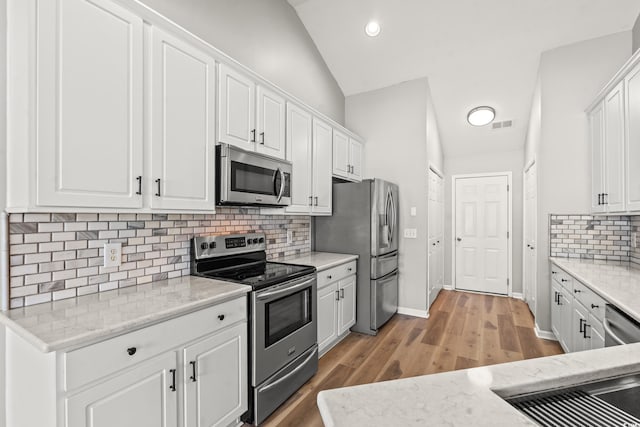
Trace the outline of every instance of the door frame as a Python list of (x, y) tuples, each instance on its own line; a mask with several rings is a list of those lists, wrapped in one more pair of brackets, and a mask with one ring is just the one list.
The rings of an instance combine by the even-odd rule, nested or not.
[(498, 177), (507, 176), (507, 193), (508, 215), (507, 214), (508, 229), (507, 264), (508, 268), (507, 277), (508, 282), (507, 287), (507, 296), (513, 297), (513, 244), (512, 193), (512, 171), (505, 172), (476, 173), (474, 174), (459, 174), (451, 176), (452, 194), (452, 206), (451, 227), (452, 233), (451, 237), (452, 251), (451, 255), (452, 259), (451, 268), (451, 285), (453, 290), (457, 290), (456, 277), (456, 247), (455, 243), (456, 229), (456, 220), (457, 216), (456, 207), (456, 184), (458, 179), (493, 177)]
[[(429, 216), (429, 201), (430, 193), (429, 195), (428, 185), (427, 186), (427, 240), (426, 238), (427, 253), (426, 251), (427, 257), (426, 261), (427, 269), (427, 288), (426, 299), (427, 313), (429, 313), (429, 306), (430, 296), (429, 294), (431, 287), (429, 271), (429, 242), (431, 218)], [(427, 175), (427, 184), (428, 184), (429, 172), (430, 170), (443, 180), (443, 192), (445, 188), (445, 183), (446, 179), (444, 173), (441, 172), (432, 162), (428, 162)], [(444, 218), (445, 210), (444, 208), (445, 204), (444, 197), (445, 195), (443, 193), (443, 210), (442, 214), (443, 220), (443, 243), (445, 242), (444, 238), (445, 230)], [(444, 254), (445, 252), (443, 248), (443, 257), (442, 261), (443, 265), (443, 277), (445, 264)], [(443, 278), (443, 289), (444, 287), (444, 276)]]
[[(523, 209), (523, 236), (522, 249), (523, 253), (522, 260), (522, 300), (529, 304), (526, 297), (527, 295), (526, 266), (527, 243), (525, 234), (526, 234), (527, 203), (526, 196), (526, 180), (527, 174), (532, 167), (537, 165), (536, 159), (534, 158), (527, 164), (523, 170), (522, 177), (522, 183), (523, 199), (522, 197)], [(537, 253), (538, 236), (537, 205), (538, 207), (537, 198), (538, 191), (537, 180), (537, 174), (536, 177), (536, 199), (535, 210), (536, 219), (533, 221), (535, 229), (534, 237), (535, 235), (536, 248), (534, 248), (534, 261), (533, 271), (535, 278), (534, 283), (536, 283), (535, 288), (536, 295), (533, 304), (533, 315), (537, 310), (537, 304), (538, 300), (537, 295)]]

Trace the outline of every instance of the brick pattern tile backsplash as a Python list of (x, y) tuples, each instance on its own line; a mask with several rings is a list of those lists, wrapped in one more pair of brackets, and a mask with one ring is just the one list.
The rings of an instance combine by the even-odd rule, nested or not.
[[(627, 262), (631, 260), (630, 255), (630, 237), (632, 222), (629, 216), (603, 216), (581, 215), (550, 215), (550, 255), (556, 257), (563, 257)], [(638, 258), (640, 262), (640, 253)]]
[[(181, 276), (190, 274), (190, 239), (197, 235), (227, 234), (251, 232), (264, 232), (267, 239), (267, 254), (270, 259), (309, 252), (311, 247), (310, 216), (293, 217), (281, 215), (259, 215), (259, 210), (254, 208), (218, 208), (216, 214), (161, 214), (63, 213), (11, 214), (9, 218), (10, 258), (10, 304), (12, 308), (41, 303)], [(103, 268), (104, 243), (122, 243), (122, 266)], [(293, 244), (287, 244), (287, 230), (293, 231)]]
[[(640, 265), (640, 248), (636, 247), (636, 248), (631, 247), (629, 255), (632, 263)], [(631, 231), (636, 233), (640, 233), (640, 216), (631, 216), (630, 219)], [(638, 238), (638, 243), (640, 243), (640, 238)]]

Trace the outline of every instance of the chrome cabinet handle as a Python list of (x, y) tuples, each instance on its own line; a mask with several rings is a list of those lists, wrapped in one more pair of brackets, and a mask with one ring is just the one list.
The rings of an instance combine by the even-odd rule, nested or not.
[(587, 335), (587, 328), (591, 326), (592, 325), (587, 324), (585, 319), (584, 326), (583, 335), (584, 339), (589, 339), (592, 337), (589, 335)]

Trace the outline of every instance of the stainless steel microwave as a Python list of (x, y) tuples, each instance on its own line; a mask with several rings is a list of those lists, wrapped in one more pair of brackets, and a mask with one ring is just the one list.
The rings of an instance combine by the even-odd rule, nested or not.
[(216, 201), (218, 205), (251, 206), (255, 205), (278, 206), (288, 206), (291, 202), (291, 180), (292, 166), (290, 162), (265, 156), (254, 152), (248, 152), (227, 144), (221, 144), (216, 147)]

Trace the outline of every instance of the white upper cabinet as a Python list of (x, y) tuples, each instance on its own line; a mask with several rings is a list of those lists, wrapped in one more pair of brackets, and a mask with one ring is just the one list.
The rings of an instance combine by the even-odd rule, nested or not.
[(349, 178), (355, 181), (361, 181), (363, 177), (362, 169), (363, 167), (363, 145), (360, 141), (350, 138), (350, 162), (351, 170)]
[(357, 181), (362, 181), (362, 143), (355, 139), (338, 130), (334, 129), (333, 134), (333, 176), (348, 180)]
[(349, 137), (340, 131), (334, 129), (333, 134), (333, 175), (344, 178), (348, 178), (350, 171), (350, 150)]
[(312, 171), (312, 117), (309, 113), (293, 104), (287, 102), (287, 156), (292, 162), (291, 204), (286, 209), (286, 213), (304, 213), (309, 214), (313, 199), (311, 193)]
[(627, 142), (625, 154), (626, 164), (626, 204), (629, 211), (640, 211), (640, 168), (637, 161), (640, 157), (640, 65), (636, 65), (625, 78), (624, 82), (625, 86), (625, 118)]
[(332, 128), (326, 123), (314, 118), (313, 123), (313, 200), (312, 213), (331, 215), (332, 209)]
[(227, 143), (246, 150), (254, 150), (256, 140), (255, 117), (255, 84), (251, 79), (223, 64), (219, 65), (219, 73), (218, 142)]
[(215, 207), (214, 169), (215, 163), (215, 59), (190, 44), (154, 27), (152, 33), (152, 49), (151, 80), (153, 85), (151, 97), (152, 121), (151, 144), (152, 159), (150, 175), (153, 182), (151, 193), (151, 207), (163, 209), (188, 209), (213, 211)]
[(603, 202), (604, 184), (604, 102), (600, 102), (588, 115), (589, 125), (589, 129), (591, 149), (591, 208), (594, 213), (605, 212), (605, 206)]
[(332, 211), (332, 127), (317, 119), (303, 109), (291, 103), (287, 103), (287, 156), (293, 164), (292, 171), (291, 205), (284, 209), (286, 213), (297, 214), (330, 215)]
[(37, 59), (37, 204), (45, 206), (61, 206), (131, 208), (141, 208), (144, 200), (138, 193), (138, 177), (143, 175), (143, 20), (116, 4), (105, 0), (51, 0), (38, 3), (36, 51)]
[(286, 154), (285, 137), (285, 101), (283, 97), (265, 87), (260, 85), (245, 75), (221, 63), (219, 70), (218, 142), (227, 143), (249, 151), (256, 151), (274, 157), (284, 159)]
[(286, 102), (284, 98), (272, 91), (262, 86), (257, 86), (257, 138), (256, 151), (263, 154), (279, 158), (285, 158), (286, 153), (285, 136), (285, 118)]
[(621, 82), (605, 98), (604, 146), (605, 152), (604, 158), (605, 164), (605, 186), (604, 203), (608, 212), (621, 212), (625, 210), (624, 195), (624, 179), (625, 175), (624, 170), (624, 149), (625, 143), (624, 132), (624, 98), (623, 83)]

